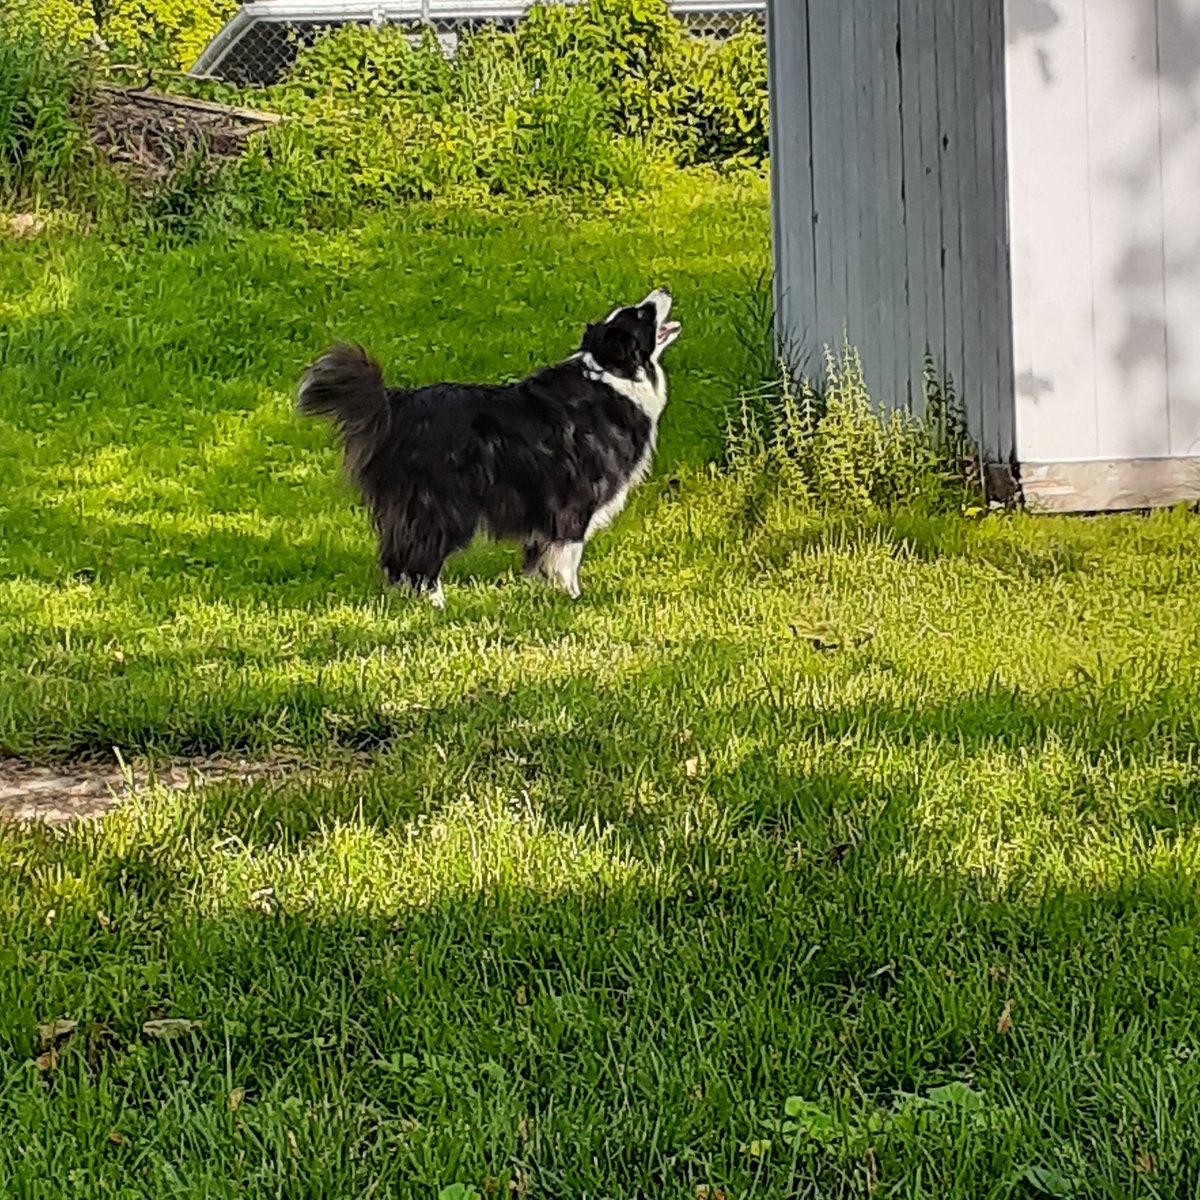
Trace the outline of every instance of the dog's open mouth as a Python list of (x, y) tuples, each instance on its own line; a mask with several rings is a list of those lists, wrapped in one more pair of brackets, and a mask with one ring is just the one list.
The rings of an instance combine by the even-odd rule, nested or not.
[(657, 335), (657, 344), (664, 345), (678, 335), (681, 329), (681, 322), (670, 321), (665, 323), (659, 327)]

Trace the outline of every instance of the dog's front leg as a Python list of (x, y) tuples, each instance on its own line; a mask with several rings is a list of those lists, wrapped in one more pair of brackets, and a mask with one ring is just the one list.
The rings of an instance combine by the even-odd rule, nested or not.
[(581, 595), (579, 573), (584, 545), (582, 541), (554, 542), (546, 548), (539, 560), (539, 569), (545, 578), (561, 587), (571, 599), (579, 599)]
[(535, 577), (546, 578), (545, 556), (547, 548), (546, 543), (534, 538), (523, 545), (522, 572), (528, 577)]

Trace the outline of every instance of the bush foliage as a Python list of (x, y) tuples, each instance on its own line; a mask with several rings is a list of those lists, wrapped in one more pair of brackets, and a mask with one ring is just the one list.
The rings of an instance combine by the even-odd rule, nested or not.
[(184, 69), (192, 64), (205, 46), (237, 9), (236, 0), (17, 0), (25, 27), (32, 27), (55, 44), (90, 43), (103, 46), (114, 61), (149, 67)]
[(417, 38), (403, 28), (340, 27), (302, 50), (285, 79), (256, 98), (293, 118), (271, 134), (266, 158), (247, 163), (241, 186), (256, 194), (255, 210), (273, 220), (325, 222), (353, 206), (374, 206), (411, 198), (517, 196), (635, 191), (655, 164), (763, 165), (767, 152), (766, 55), (762, 32), (751, 23), (726, 41), (694, 37), (670, 13), (664, 0), (591, 0), (577, 5), (537, 5), (512, 33), (490, 29), (464, 34), (454, 57), (448, 60), (432, 34)]
[[(336, 224), (367, 210), (421, 198), (485, 203), (496, 197), (623, 195), (638, 190), (657, 166), (763, 166), (767, 151), (766, 41), (753, 21), (724, 41), (690, 35), (663, 0), (584, 0), (576, 5), (538, 4), (509, 32), (492, 27), (463, 32), (456, 53), (448, 58), (431, 31), (421, 35), (405, 27), (341, 26), (303, 47), (284, 78), (267, 88), (212, 89), (240, 103), (277, 110), (287, 117), (230, 170), (216, 172), (181, 163), (180, 178), (168, 181), (172, 212), (186, 212), (192, 222), (231, 217), (269, 226)], [(56, 87), (54, 110), (75, 121), (80, 111), (85, 62), (97, 55), (89, 34), (105, 37), (108, 57), (156, 63), (186, 62), (224, 18), (223, 1), (201, 7), (170, 0), (118, 0), (83, 11), (66, 0), (28, 0), (21, 44), (41, 42), (57, 73), (38, 83), (21, 74), (11, 87), (23, 112), (33, 112), (46, 85)], [(10, 173), (30, 185), (53, 182), (20, 141), (9, 138)], [(65, 137), (55, 150), (69, 158), (80, 140)]]

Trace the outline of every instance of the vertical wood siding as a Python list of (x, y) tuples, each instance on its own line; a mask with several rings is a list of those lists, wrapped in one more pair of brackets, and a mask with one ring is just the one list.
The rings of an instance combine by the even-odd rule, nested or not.
[(1165, 312), (1170, 451), (1175, 456), (1200, 455), (1200, 0), (1159, 0), (1156, 16), (1160, 113), (1161, 175), (1159, 186), (1163, 204)]
[[(810, 45), (805, 6), (782, 4), (769, 14), (769, 73), (773, 90), (770, 114), (775, 309), (777, 333), (784, 354), (795, 359), (809, 343), (818, 288), (827, 288), (829, 280), (819, 275), (815, 246), (815, 177), (812, 164), (810, 130), (815, 97), (810, 97), (809, 77)], [(804, 105), (791, 106), (791, 97), (804, 97)]]
[(1003, 154), (1004, 104), (1001, 0), (774, 0), (769, 9), (772, 50), (772, 120), (778, 317), (783, 343), (811, 356), (847, 337), (859, 348), (871, 393), (885, 406), (922, 406), (922, 368), (926, 348), (955, 384), (972, 429), (989, 457), (1007, 460), (1013, 449), (1011, 308)]
[(1200, 0), (774, 0), (770, 11), (778, 311), (785, 342), (811, 354), (847, 335), (861, 351), (868, 382), (882, 404), (920, 404), (921, 361), (926, 346), (953, 381), (988, 459), (1026, 463), (1111, 462), (1200, 455)]

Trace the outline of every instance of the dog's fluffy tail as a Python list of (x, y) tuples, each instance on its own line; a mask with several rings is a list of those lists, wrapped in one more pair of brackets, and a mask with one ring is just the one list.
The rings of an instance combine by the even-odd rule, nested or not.
[(335, 345), (307, 370), (299, 388), (297, 410), (302, 415), (328, 417), (339, 424), (347, 440), (356, 440), (366, 435), (377, 437), (387, 429), (390, 408), (381, 368), (361, 346)]

